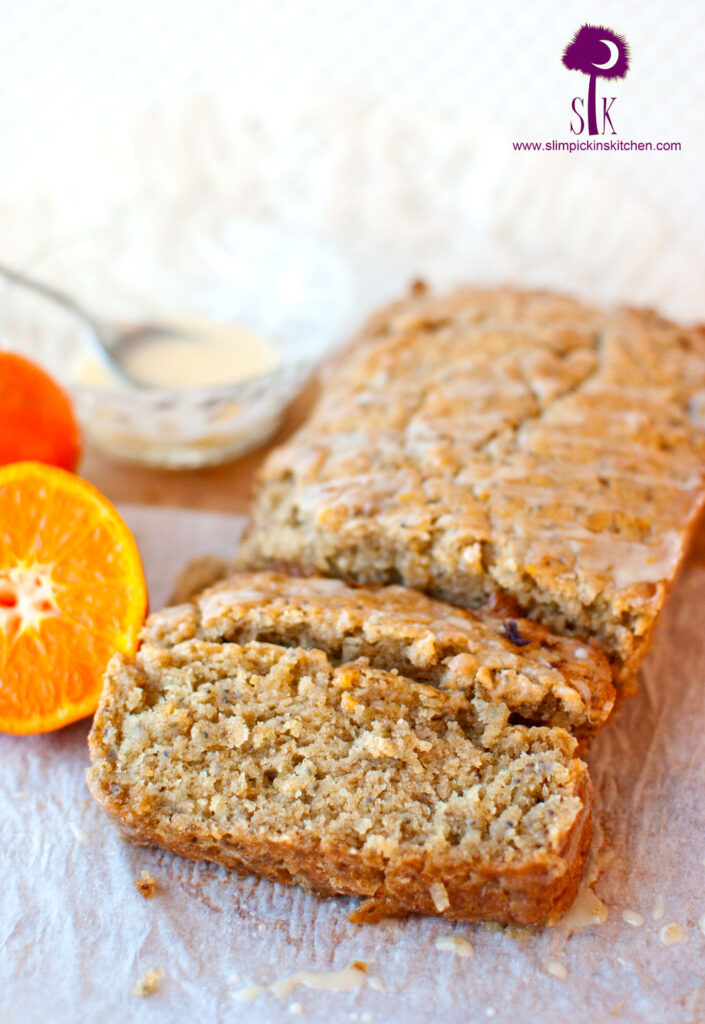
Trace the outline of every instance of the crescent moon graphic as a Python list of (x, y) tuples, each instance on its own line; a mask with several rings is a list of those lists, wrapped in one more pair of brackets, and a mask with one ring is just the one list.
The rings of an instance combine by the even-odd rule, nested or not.
[(610, 52), (610, 56), (606, 63), (599, 64), (593, 62), (593, 66), (599, 69), (607, 70), (615, 66), (619, 56), (619, 50), (617, 45), (613, 41), (605, 39), (599, 40), (608, 47)]

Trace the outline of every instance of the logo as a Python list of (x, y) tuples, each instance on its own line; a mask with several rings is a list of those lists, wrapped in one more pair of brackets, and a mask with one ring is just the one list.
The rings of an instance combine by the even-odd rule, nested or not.
[[(623, 36), (602, 25), (582, 24), (562, 53), (562, 65), (587, 77), (586, 94), (574, 97), (571, 102), (570, 138), (516, 140), (511, 143), (516, 152), (565, 152), (573, 154), (583, 154), (587, 152), (662, 151), (680, 151), (684, 148), (680, 141), (618, 138), (614, 120), (614, 108), (617, 96), (605, 94), (615, 91), (613, 83), (625, 78), (630, 68), (631, 55), (629, 45)], [(608, 83), (608, 88), (598, 86), (600, 78)]]
[(579, 136), (587, 126), (589, 136), (608, 133), (617, 134), (612, 121), (611, 110), (616, 100), (615, 96), (603, 97), (598, 104), (597, 89), (597, 78), (609, 80), (624, 79), (630, 67), (630, 54), (628, 45), (624, 37), (603, 26), (584, 24), (577, 32), (563, 52), (562, 63), (567, 69), (578, 71), (589, 77), (587, 102), (580, 96), (573, 98), (571, 107), (578, 120), (571, 120), (570, 132)]

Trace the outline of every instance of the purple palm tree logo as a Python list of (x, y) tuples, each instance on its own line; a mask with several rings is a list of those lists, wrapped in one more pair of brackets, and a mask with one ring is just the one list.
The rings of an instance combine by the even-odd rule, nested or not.
[(562, 61), (566, 68), (579, 71), (589, 76), (588, 101), (588, 127), (590, 135), (598, 134), (596, 108), (596, 83), (598, 77), (610, 79), (625, 77), (629, 68), (630, 59), (629, 48), (624, 37), (602, 26), (585, 24), (576, 33), (572, 40), (563, 52)]

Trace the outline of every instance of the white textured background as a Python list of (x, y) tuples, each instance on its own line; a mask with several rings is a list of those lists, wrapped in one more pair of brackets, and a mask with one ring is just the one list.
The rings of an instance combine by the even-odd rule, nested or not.
[[(24, 261), (128, 207), (164, 200), (275, 220), (316, 232), (336, 242), (355, 266), (362, 306), (389, 295), (414, 273), (429, 273), (441, 283), (464, 278), (512, 279), (557, 285), (595, 298), (654, 303), (682, 317), (705, 317), (705, 210), (702, 168), (705, 164), (705, 4), (700, 0), (612, 0), (609, 5), (561, 0), (443, 0), (124, 0), (120, 3), (91, 0), (1, 0), (0, 10), (0, 253)], [(519, 154), (512, 151), (511, 140), (567, 139), (571, 97), (586, 92), (586, 77), (561, 67), (560, 51), (584, 20), (602, 21), (629, 38), (633, 70), (615, 88), (614, 120), (621, 139), (681, 141), (682, 153)]]

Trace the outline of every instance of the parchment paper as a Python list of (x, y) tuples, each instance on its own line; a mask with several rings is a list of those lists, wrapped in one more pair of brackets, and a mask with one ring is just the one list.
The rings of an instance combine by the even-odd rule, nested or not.
[[(300, 890), (231, 874), (215, 866), (193, 864), (160, 851), (127, 845), (90, 797), (85, 786), (87, 722), (52, 735), (22, 738), (0, 736), (0, 1021), (136, 1021), (313, 1022), (485, 1022), (693, 1022), (705, 1020), (705, 938), (697, 923), (705, 911), (705, 629), (705, 570), (690, 570), (679, 582), (643, 671), (639, 696), (629, 702), (595, 742), (589, 758), (597, 793), (597, 830), (590, 874), (603, 867), (593, 888), (610, 909), (607, 922), (568, 934), (564, 925), (533, 934), (419, 918), (358, 927), (346, 920), (354, 900), (320, 901)], [(147, 570), (153, 609), (164, 603), (179, 569), (188, 558), (206, 552), (233, 554), (242, 525), (241, 519), (202, 513), (129, 507), (123, 510), (138, 539)], [(355, 960), (365, 961), (385, 990), (365, 986), (350, 992), (316, 991), (301, 987), (282, 1000), (268, 993), (246, 1002), (238, 994), (250, 984), (267, 984), (301, 969), (342, 969)], [(437, 938), (458, 935), (471, 941), (475, 954), (466, 958), (435, 948)], [(141, 999), (132, 991), (145, 970), (164, 971), (156, 992)], [(157, 877), (157, 895), (146, 901), (133, 884), (143, 869)], [(681, 924), (686, 939), (665, 947), (658, 934), (670, 922)], [(644, 924), (634, 927), (621, 919), (625, 908), (643, 915)], [(567, 976), (557, 978), (546, 970), (552, 961), (565, 965)]]

